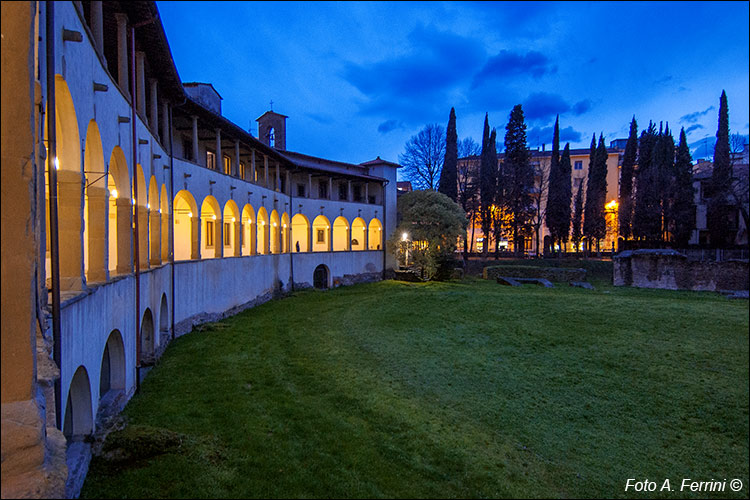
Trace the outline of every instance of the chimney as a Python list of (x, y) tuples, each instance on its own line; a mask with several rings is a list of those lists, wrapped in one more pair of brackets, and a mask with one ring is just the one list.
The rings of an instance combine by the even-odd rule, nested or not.
[(545, 152), (545, 145), (543, 142), (542, 147), (542, 152)]

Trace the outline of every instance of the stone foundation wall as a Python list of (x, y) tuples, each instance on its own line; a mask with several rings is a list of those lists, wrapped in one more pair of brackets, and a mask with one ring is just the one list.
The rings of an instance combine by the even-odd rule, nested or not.
[(614, 260), (613, 280), (615, 286), (629, 286), (645, 288), (656, 288), (676, 290), (714, 291), (727, 290), (748, 290), (750, 286), (748, 261), (703, 262), (689, 261), (685, 255), (673, 250), (651, 250), (645, 249), (619, 253)]

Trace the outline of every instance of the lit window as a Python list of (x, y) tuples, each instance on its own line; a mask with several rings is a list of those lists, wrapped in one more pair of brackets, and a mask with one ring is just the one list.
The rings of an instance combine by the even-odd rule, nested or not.
[(245, 179), (245, 164), (244, 162), (240, 162), (239, 165), (239, 176), (241, 179)]
[(224, 225), (224, 233), (223, 237), (224, 241), (224, 246), (231, 246), (231, 225), (229, 222), (225, 222)]
[(214, 247), (214, 240), (215, 222), (212, 220), (206, 220), (206, 247)]
[(325, 230), (323, 229), (318, 229), (317, 232), (317, 243), (325, 243)]
[(224, 170), (223, 170), (225, 174), (231, 174), (231, 158), (227, 155), (223, 155), (223, 166)]
[(207, 151), (206, 156), (207, 154), (207, 160), (206, 164), (208, 169), (216, 170), (215, 158), (215, 154), (213, 152)]

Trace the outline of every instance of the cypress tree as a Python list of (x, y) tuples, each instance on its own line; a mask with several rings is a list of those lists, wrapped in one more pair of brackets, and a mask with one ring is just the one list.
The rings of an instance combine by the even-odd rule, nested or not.
[(566, 143), (560, 163), (560, 181), (561, 187), (559, 196), (561, 200), (561, 208), (558, 237), (563, 244), (567, 244), (570, 231), (571, 212), (572, 190), (571, 180), (572, 170), (572, 166), (570, 156), (570, 148), (569, 143)]
[(673, 222), (672, 206), (674, 198), (674, 167), (675, 147), (673, 138), (667, 124), (663, 133), (660, 132), (654, 152), (654, 164), (657, 169), (659, 182), (658, 187), (660, 195), (661, 213), (661, 218), (662, 224), (660, 241), (668, 241), (668, 234)]
[(486, 114), (485, 119), (482, 143), (482, 150), (480, 160), (479, 178), (481, 213), (481, 226), (484, 237), (483, 256), (486, 258), (488, 251), (488, 246), (490, 233), (492, 226), (492, 206), (495, 202), (496, 182), (497, 158), (496, 151), (490, 146), (490, 132), (488, 120), (488, 114)]
[(548, 188), (545, 221), (551, 237), (553, 248), (555, 243), (561, 241), (561, 232), (568, 232), (561, 229), (563, 214), (563, 199), (562, 192), (563, 187), (561, 183), (562, 179), (560, 168), (559, 137), (559, 115), (558, 115), (554, 126), (552, 150), (548, 179)]
[(708, 203), (707, 212), (707, 222), (711, 246), (717, 248), (725, 248), (732, 244), (734, 235), (730, 229), (730, 218), (732, 210), (729, 194), (731, 188), (732, 174), (729, 140), (728, 107), (726, 94), (723, 90), (720, 99), (719, 118), (714, 155), (713, 168), (711, 182), (711, 196)]
[(446, 138), (445, 158), (440, 178), (438, 191), (444, 194), (456, 202), (458, 195), (458, 186), (457, 171), (458, 153), (456, 123), (456, 117), (454, 108), (451, 108), (447, 129)]
[(679, 143), (676, 154), (674, 169), (674, 196), (672, 206), (672, 224), (671, 231), (675, 245), (679, 248), (686, 248), (692, 232), (695, 226), (695, 211), (693, 187), (692, 160), (684, 129), (681, 129)]
[(586, 185), (585, 202), (583, 216), (583, 235), (588, 241), (587, 250), (590, 250), (591, 244), (591, 240), (593, 236), (594, 219), (593, 208), (596, 201), (594, 192), (596, 191), (595, 170), (596, 146), (596, 138), (594, 133), (590, 146), (590, 151)]
[(602, 134), (600, 134), (598, 145), (594, 153), (594, 159), (592, 169), (589, 173), (589, 181), (591, 184), (587, 186), (587, 194), (585, 211), (584, 216), (584, 233), (589, 240), (595, 239), (598, 251), (600, 240), (606, 236), (606, 224), (605, 211), (607, 182), (606, 178), (607, 172), (607, 151)]
[(624, 153), (620, 176), (620, 186), (618, 212), (619, 230), (619, 235), (626, 240), (630, 239), (632, 232), (633, 202), (633, 187), (634, 173), (637, 157), (638, 140), (636, 120), (634, 116), (630, 125), (630, 130)]
[(574, 244), (575, 251), (578, 251), (580, 247), (580, 243), (583, 237), (582, 224), (582, 217), (584, 208), (583, 199), (583, 195), (585, 187), (582, 181), (578, 188), (575, 199), (573, 220), (572, 221), (572, 234), (571, 238)]
[(526, 126), (521, 104), (515, 106), (511, 112), (505, 135), (505, 180), (506, 204), (511, 221), (511, 229), (515, 254), (520, 254), (523, 250), (524, 237), (529, 232), (532, 213), (532, 206), (529, 194), (530, 190), (533, 186), (534, 173), (530, 161), (530, 153), (527, 146), (526, 135)]
[(660, 197), (658, 189), (658, 173), (653, 164), (653, 153), (658, 137), (654, 124), (650, 121), (648, 128), (641, 133), (638, 156), (638, 168), (636, 178), (636, 192), (633, 221), (633, 236), (648, 243), (653, 243), (659, 239), (661, 228), (661, 216)]

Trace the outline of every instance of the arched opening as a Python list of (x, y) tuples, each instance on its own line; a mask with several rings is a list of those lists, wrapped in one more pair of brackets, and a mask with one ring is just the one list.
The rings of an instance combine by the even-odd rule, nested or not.
[(182, 260), (199, 259), (199, 224), (200, 220), (196, 201), (188, 190), (181, 190), (176, 194), (173, 206), (174, 214), (174, 256), (175, 260)]
[(289, 218), (288, 213), (284, 212), (281, 218), (281, 226), (280, 230), (281, 240), (281, 253), (288, 253), (291, 251), (290, 246), (290, 231), (291, 231)]
[(269, 232), (268, 226), (269, 226), (267, 213), (264, 207), (262, 207), (258, 210), (257, 221), (257, 254), (268, 254), (269, 252), (268, 236)]
[(275, 129), (271, 126), (268, 131), (268, 143), (270, 147), (275, 147)]
[(148, 307), (144, 313), (141, 321), (140, 338), (141, 365), (148, 365), (153, 364), (154, 360), (155, 341), (153, 317), (150, 309)]
[(131, 202), (133, 206), (134, 217), (138, 217), (138, 257), (140, 269), (145, 269), (149, 268), (148, 253), (149, 248), (148, 243), (148, 192), (144, 174), (141, 165), (137, 163), (136, 168), (136, 172), (138, 196), (135, 196), (135, 192), (131, 193)]
[(239, 210), (236, 204), (233, 200), (229, 200), (225, 205), (223, 213), (223, 225), (224, 223), (223, 234), (224, 256), (239, 256), (241, 251), (239, 243), (241, 224), (239, 220)]
[(382, 250), (382, 224), (377, 218), (373, 218), (369, 223), (368, 232), (368, 240), (369, 250)]
[(320, 264), (315, 268), (313, 276), (313, 284), (316, 289), (326, 289), (330, 287), (330, 274), (326, 265)]
[(108, 247), (109, 251), (109, 268), (110, 276), (127, 274), (131, 272), (132, 256), (131, 258), (132, 205), (126, 194), (131, 191), (127, 165), (124, 153), (120, 146), (115, 146), (110, 157), (108, 180), (109, 201), (108, 205), (109, 213)]
[(312, 230), (312, 239), (313, 251), (330, 251), (330, 222), (325, 216), (321, 215), (313, 219)]
[(84, 203), (84, 242), (83, 249), (85, 274), (88, 282), (101, 282), (106, 280), (105, 247), (105, 231), (107, 219), (107, 178), (99, 130), (95, 120), (90, 120), (87, 131), (84, 158), (84, 169), (86, 184)]
[(250, 204), (246, 204), (243, 208), (242, 215), (242, 228), (243, 232), (242, 245), (242, 255), (256, 255), (256, 240), (255, 217), (255, 212)]
[(162, 294), (160, 307), (159, 318), (159, 345), (169, 336), (170, 332), (170, 322), (169, 313), (166, 294)]
[(69, 387), (63, 421), (63, 432), (68, 442), (77, 441), (81, 441), (85, 436), (90, 435), (93, 431), (93, 420), (91, 394), (89, 377), (87, 371), (83, 366), (79, 366), (75, 372)]
[(352, 224), (351, 239), (351, 250), (356, 251), (366, 250), (367, 241), (366, 239), (367, 233), (367, 229), (365, 221), (362, 218), (358, 217), (353, 220)]
[(334, 220), (332, 236), (332, 241), (333, 251), (345, 251), (349, 250), (349, 225), (347, 219), (341, 216)]
[(155, 176), (152, 176), (149, 185), (147, 208), (147, 215), (149, 223), (149, 263), (153, 266), (157, 266), (161, 264), (161, 224), (159, 194), (159, 190)]
[[(81, 195), (82, 184), (81, 169), (81, 149), (79, 131), (74, 104), (66, 82), (60, 75), (55, 75), (56, 111), (56, 145), (57, 157), (54, 167), (57, 171), (59, 266), (61, 290), (82, 290), (82, 228)], [(47, 224), (46, 256), (47, 272), (46, 276), (51, 276), (51, 266), (49, 217), (45, 217)], [(45, 174), (46, 211), (49, 215), (49, 190), (48, 181), (49, 177)]]
[(299, 252), (310, 252), (310, 244), (309, 240), (310, 236), (310, 226), (309, 221), (303, 214), (297, 214), (292, 217), (291, 224), (291, 238), (294, 246), (292, 251)]
[(170, 244), (169, 233), (169, 223), (170, 219), (169, 208), (169, 196), (167, 191), (166, 184), (163, 184), (161, 190), (159, 214), (160, 218), (161, 234), (161, 261), (165, 262), (169, 261), (169, 248)]
[(103, 355), (100, 374), (99, 395), (101, 399), (106, 396), (111, 392), (123, 391), (125, 388), (125, 355), (124, 346), (121, 334), (118, 330), (113, 330), (110, 334), (106, 343)]
[(218, 217), (221, 213), (218, 202), (213, 196), (209, 195), (204, 200), (201, 206), (200, 214), (201, 224), (201, 259), (218, 258), (222, 256), (222, 226), (221, 228), (222, 219)]
[(270, 225), (269, 229), (270, 235), (270, 247), (271, 253), (280, 253), (280, 223), (278, 214), (276, 210), (272, 210), (270, 217)]

